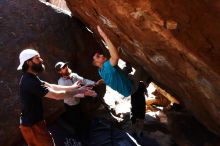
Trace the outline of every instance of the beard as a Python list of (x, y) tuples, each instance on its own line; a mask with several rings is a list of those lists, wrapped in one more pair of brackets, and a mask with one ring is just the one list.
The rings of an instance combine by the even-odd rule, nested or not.
[(62, 76), (66, 76), (66, 77), (70, 76), (70, 75), (72, 72), (72, 70), (68, 68), (65, 72), (62, 73)]
[(45, 68), (44, 64), (41, 63), (37, 64), (33, 62), (32, 63), (32, 64), (31, 68), (34, 72), (38, 74), (39, 73), (43, 72), (45, 69)]

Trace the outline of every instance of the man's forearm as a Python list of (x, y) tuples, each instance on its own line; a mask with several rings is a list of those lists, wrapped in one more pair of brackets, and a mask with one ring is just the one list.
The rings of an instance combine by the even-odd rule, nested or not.
[(49, 92), (44, 96), (52, 99), (61, 100), (67, 98), (73, 97), (78, 94), (81, 93), (79, 89), (77, 89), (70, 91), (66, 91), (62, 90), (58, 91), (59, 90), (54, 90), (50, 88), (49, 91)]
[(62, 91), (55, 90), (51, 88), (48, 88), (49, 92), (44, 96), (46, 97), (54, 99), (59, 100), (66, 98), (73, 97), (78, 94), (82, 94), (95, 97), (96, 95), (97, 97), (97, 93), (94, 91), (90, 89), (92, 88), (84, 86), (82, 87), (81, 87), (77, 89), (72, 89), (71, 91), (67, 91), (61, 90)]
[(50, 84), (48, 83), (44, 85), (46, 85), (46, 86), (53, 89), (53, 90), (62, 91), (62, 90), (67, 91), (73, 91), (73, 90), (78, 88), (71, 86), (66, 86), (54, 84)]
[(83, 79), (83, 84), (86, 85), (95, 85), (95, 82), (91, 80), (85, 79)]
[(119, 58), (119, 54), (117, 48), (116, 48), (108, 37), (98, 25), (98, 30), (101, 36), (104, 40), (108, 48), (109, 52), (112, 58), (113, 57)]
[(119, 59), (119, 54), (117, 49), (108, 38), (106, 41), (105, 40), (107, 47), (108, 45), (108, 51), (109, 49), (110, 56), (116, 59)]
[(110, 56), (110, 61), (113, 66), (116, 65), (117, 65), (119, 57), (119, 54), (117, 48), (116, 48), (108, 37), (99, 26), (97, 28), (99, 33), (104, 40), (107, 46), (111, 57)]

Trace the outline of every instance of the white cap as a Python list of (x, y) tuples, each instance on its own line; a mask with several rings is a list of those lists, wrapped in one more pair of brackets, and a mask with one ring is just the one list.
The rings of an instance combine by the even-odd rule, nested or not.
[(19, 56), (20, 61), (20, 65), (18, 66), (17, 70), (21, 70), (24, 63), (26, 61), (32, 58), (37, 55), (39, 55), (39, 54), (36, 50), (30, 49), (26, 49), (22, 51)]
[(55, 64), (55, 68), (57, 71), (61, 71), (59, 70), (64, 67), (64, 66), (68, 64), (68, 62), (60, 62), (62, 61), (58, 62)]

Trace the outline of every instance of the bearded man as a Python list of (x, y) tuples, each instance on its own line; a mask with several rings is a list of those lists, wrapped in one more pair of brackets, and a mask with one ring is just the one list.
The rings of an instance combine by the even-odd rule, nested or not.
[(27, 144), (31, 146), (55, 146), (53, 139), (51, 135), (48, 131), (46, 125), (43, 115), (42, 97), (45, 97), (57, 100), (62, 100), (70, 97), (75, 98), (74, 96), (77, 94), (84, 94), (90, 96), (96, 96), (96, 93), (88, 87), (80, 87), (78, 82), (71, 86), (63, 86), (49, 83), (41, 80), (37, 75), (45, 70), (44, 63), (43, 65), (43, 60), (40, 55), (36, 50), (32, 49), (26, 49), (21, 52), (19, 56), (20, 64), (16, 70), (22, 70), (23, 74), (20, 80), (19, 87), (21, 103), (20, 127), (23, 136)]

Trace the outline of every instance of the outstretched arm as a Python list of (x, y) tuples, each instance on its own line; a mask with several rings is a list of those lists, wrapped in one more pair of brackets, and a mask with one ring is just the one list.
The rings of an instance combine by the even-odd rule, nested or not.
[(84, 86), (82, 87), (81, 87), (77, 89), (71, 90), (73, 91), (65, 90), (56, 90), (52, 88), (48, 88), (49, 92), (45, 95), (45, 97), (58, 100), (61, 100), (65, 98), (71, 98), (69, 97), (76, 98), (75, 95), (79, 94), (81, 94), (85, 95), (80, 97), (83, 98), (85, 96), (93, 96), (93, 97), (97, 96), (97, 93), (94, 91), (89, 87)]
[[(64, 86), (60, 85), (52, 84), (45, 82), (45, 86), (47, 87), (49, 91), (45, 96), (46, 97), (54, 99), (59, 100), (66, 98), (73, 97), (74, 99), (75, 95), (79, 94), (83, 94), (87, 96), (93, 96), (95, 97), (97, 95), (95, 91), (93, 91), (91, 87), (88, 87), (84, 86), (80, 87), (78, 84), (80, 83), (78, 82), (77, 82), (71, 86)], [(82, 97), (84, 97), (83, 95)]]
[(101, 36), (104, 40), (108, 48), (107, 49), (109, 50), (110, 56), (110, 62), (112, 66), (114, 66), (118, 64), (119, 56), (119, 54), (117, 48), (115, 47), (107, 36), (100, 27), (101, 26), (97, 26), (98, 31)]
[(63, 91), (61, 90), (70, 91), (74, 91), (72, 90), (77, 89), (80, 87), (80, 83), (78, 80), (77, 82), (70, 86), (66, 86), (54, 84), (52, 84), (45, 82), (45, 86), (48, 88), (50, 88), (57, 91)]

